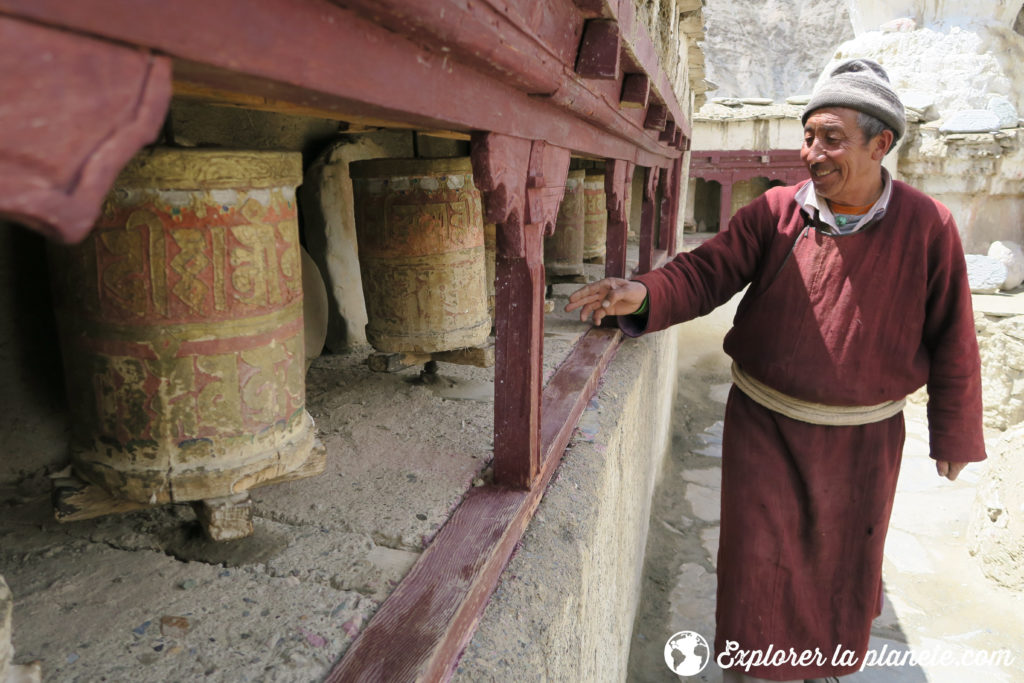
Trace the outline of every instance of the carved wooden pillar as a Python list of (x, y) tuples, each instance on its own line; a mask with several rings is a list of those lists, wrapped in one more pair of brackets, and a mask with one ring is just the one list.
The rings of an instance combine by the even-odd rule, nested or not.
[(720, 205), (720, 213), (719, 232), (726, 232), (732, 214), (731, 210), (733, 183), (732, 178), (721, 180)]
[(645, 168), (645, 175), (644, 194), (641, 211), (641, 226), (639, 240), (639, 264), (638, 273), (648, 273), (653, 267), (655, 242), (655, 233), (658, 209), (656, 201), (656, 194), (660, 172), (659, 167)]
[(540, 442), (544, 298), (543, 235), (553, 231), (569, 165), (569, 151), (540, 142), (490, 133), (475, 133), (472, 139), (472, 157), (475, 181), (483, 194), (485, 220), (497, 223), (496, 258), (495, 425), (493, 466), (496, 484), (530, 489), (540, 469), (541, 461)]
[(0, 141), (0, 215), (40, 231), (53, 240), (70, 243), (83, 240), (99, 214), (102, 202), (119, 171), (141, 146), (157, 138), (171, 95), (171, 60), (141, 50), (0, 16)]
[(608, 160), (606, 164), (605, 181), (606, 203), (608, 211), (606, 265), (605, 277), (626, 277), (626, 254), (630, 200), (630, 192), (634, 167), (633, 163), (621, 160)]

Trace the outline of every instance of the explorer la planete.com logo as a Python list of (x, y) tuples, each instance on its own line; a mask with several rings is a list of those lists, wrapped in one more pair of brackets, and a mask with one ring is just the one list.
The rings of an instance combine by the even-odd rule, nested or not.
[(681, 631), (672, 635), (666, 643), (664, 650), (664, 659), (669, 669), (680, 676), (694, 676), (704, 670), (710, 660), (710, 648), (705, 638), (696, 632), (688, 631)]

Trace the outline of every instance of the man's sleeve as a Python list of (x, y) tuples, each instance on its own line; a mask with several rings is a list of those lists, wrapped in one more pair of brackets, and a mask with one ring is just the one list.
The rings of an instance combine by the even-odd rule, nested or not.
[(931, 355), (928, 383), (928, 414), (931, 458), (953, 462), (971, 462), (985, 459), (982, 412), (981, 367), (971, 297), (962, 245), (955, 223), (950, 215), (944, 222), (940, 236), (932, 242), (929, 251), (929, 279), (924, 341)]
[(646, 316), (619, 316), (618, 324), (625, 334), (633, 336), (656, 331), (706, 314), (727, 301), (751, 281), (766, 249), (775, 221), (763, 196), (737, 212), (729, 224), (728, 230), (721, 232), (691, 252), (682, 252), (662, 267), (633, 279), (646, 285), (648, 291), (649, 307)]

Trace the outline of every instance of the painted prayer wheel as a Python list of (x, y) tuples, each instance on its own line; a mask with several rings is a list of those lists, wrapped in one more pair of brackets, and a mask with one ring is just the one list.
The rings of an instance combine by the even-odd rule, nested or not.
[(157, 149), (139, 153), (120, 174), (91, 235), (80, 246), (51, 249), (51, 268), (73, 423), (71, 455), (75, 473), (119, 498), (151, 504), (228, 497), (292, 472), (307, 460), (315, 443), (313, 423), (305, 408), (302, 279), (294, 189), (301, 181), (301, 156), (297, 153)]
[(383, 159), (354, 162), (349, 166), (353, 187), (360, 268), (368, 318), (366, 339), (380, 352), (434, 353), (482, 345), (487, 339), (491, 327), (485, 285), (484, 231), (480, 191), (474, 185), (470, 158), (445, 158), (441, 159)]
[(584, 227), (585, 223), (584, 204), (584, 188), (585, 170), (575, 170), (568, 173), (564, 195), (559, 207), (554, 235), (546, 237), (544, 241), (544, 265), (546, 273), (553, 276), (582, 276), (584, 272), (583, 262), (584, 254)]
[(604, 175), (600, 173), (588, 173), (585, 178), (584, 185), (585, 222), (584, 229), (584, 260), (598, 260), (602, 263), (606, 253), (607, 217), (607, 210), (604, 183)]

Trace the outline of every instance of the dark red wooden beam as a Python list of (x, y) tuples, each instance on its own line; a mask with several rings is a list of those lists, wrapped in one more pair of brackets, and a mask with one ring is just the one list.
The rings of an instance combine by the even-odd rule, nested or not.
[[(552, 99), (529, 97), (538, 84), (519, 90), (506, 78), (495, 78), (453, 54), (428, 49), (376, 23), (375, 3), (351, 1), (352, 11), (314, 0), (264, 0), (248, 7), (243, 20), (239, 20), (236, 3), (225, 0), (181, 0), (175, 3), (148, 3), (141, 8), (134, 0), (94, 0), (88, 4), (59, 0), (0, 0), (0, 11), (157, 50), (177, 58), (175, 77), (186, 81), (294, 103), (306, 108), (318, 108), (328, 117), (362, 116), (418, 127), (492, 131), (549, 142), (597, 156), (627, 158), (639, 163), (666, 164), (678, 154), (650, 135), (611, 102), (576, 77), (572, 59), (554, 71), (559, 85)], [(420, 32), (444, 31), (442, 39), (461, 45), (462, 54), (485, 42), (494, 52), (504, 48), (504, 35), (522, 32), (517, 17), (536, 14), (538, 5), (524, 1), (510, 3), (496, 15), (485, 2), (463, 3), (478, 21), (434, 21), (417, 25)], [(416, 0), (389, 0), (389, 7), (405, 7), (408, 14), (424, 12), (424, 5)], [(536, 71), (534, 60), (505, 57), (525, 76)], [(551, 52), (556, 62), (565, 48), (547, 42), (538, 36), (536, 50)], [(570, 0), (552, 0), (556, 5), (574, 8)], [(511, 68), (507, 62), (491, 67), (498, 70)], [(521, 44), (528, 47), (530, 39), (519, 35)], [(199, 26), (218, 27), (212, 31), (196, 30)], [(481, 25), (492, 27), (488, 33), (480, 34)], [(444, 5), (460, 6), (455, 0), (445, 0)]]
[(0, 216), (26, 224), (59, 242), (78, 242), (88, 233), (98, 215), (102, 201), (120, 169), (140, 147), (156, 138), (163, 122), (171, 94), (170, 60), (144, 51), (0, 16), (0, 179)]
[(395, 591), (391, 594), (325, 680), (329, 683), (443, 681), (451, 676), (478, 623), (501, 574), (534, 513), (584, 409), (593, 394), (620, 341), (620, 331), (594, 327), (580, 341), (549, 382), (543, 396), (544, 414), (542, 445), (543, 463), (533, 489), (523, 490), (489, 486), (472, 489)]
[(644, 108), (647, 106), (650, 92), (650, 78), (645, 74), (633, 73), (629, 73), (624, 76), (622, 89), (622, 93), (620, 99), (620, 107), (631, 108)]
[(591, 19), (586, 22), (576, 64), (576, 71), (582, 78), (613, 80), (618, 78), (620, 65), (621, 41), (617, 22), (605, 19)]
[(434, 0), (411, 3), (407, 0), (330, 0), (336, 5), (352, 10), (397, 34), (408, 37), (414, 42), (435, 52), (439, 50), (460, 61), (501, 79), (530, 94), (552, 94), (561, 86), (564, 65), (574, 61), (583, 31), (584, 14), (570, 2), (545, 2), (526, 7), (507, 2), (499, 7), (486, 2), (468, 3), (457, 0)]
[(617, 8), (613, 9), (608, 0), (574, 0), (574, 3), (580, 11), (584, 18), (605, 18), (610, 19), (615, 17)]
[(496, 270), (495, 410), (494, 467), (496, 483), (517, 488), (531, 488), (540, 469), (540, 437), (544, 298), (543, 235), (553, 232), (559, 204), (564, 191), (569, 162), (569, 151), (545, 143), (480, 132), (472, 137), (471, 150), (475, 181), (483, 195), (486, 220), (497, 223)]

